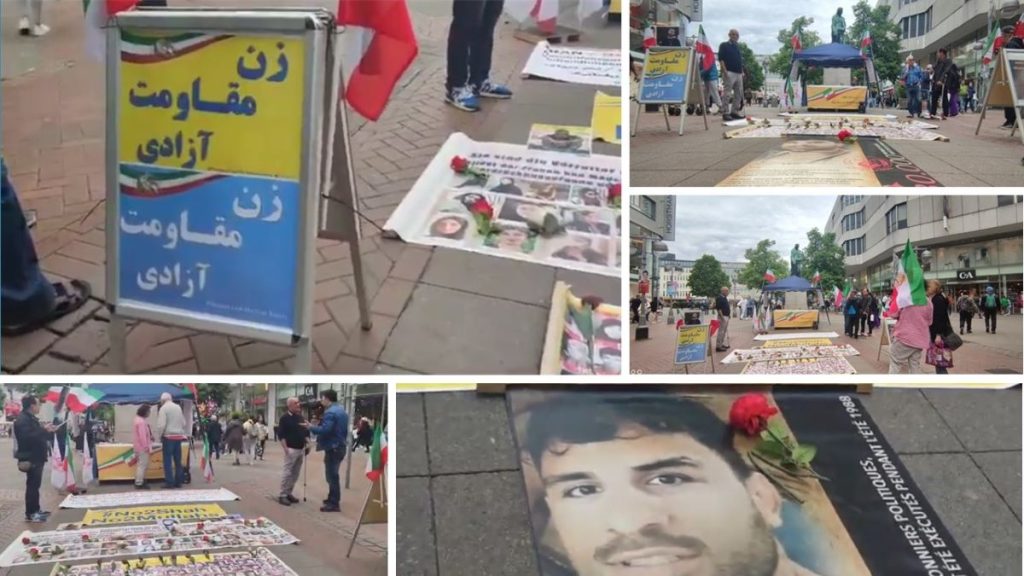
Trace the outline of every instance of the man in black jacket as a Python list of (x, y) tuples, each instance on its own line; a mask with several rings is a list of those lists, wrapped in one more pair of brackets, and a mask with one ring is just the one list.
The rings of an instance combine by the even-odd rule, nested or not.
[(952, 63), (945, 48), (938, 49), (938, 58), (933, 70), (930, 109), (930, 115), (935, 116), (940, 100), (942, 108), (942, 114), (941, 118), (944, 120), (948, 117), (949, 111), (949, 97), (947, 91), (948, 81), (948, 77), (952, 69)]
[(25, 503), (26, 507), (25, 511), (26, 521), (36, 523), (43, 523), (48, 520), (49, 512), (42, 511), (40, 505), (40, 489), (44, 468), (47, 458), (47, 446), (49, 435), (56, 430), (56, 426), (49, 423), (41, 425), (37, 416), (40, 406), (38, 399), (30, 394), (22, 398), (22, 412), (15, 421), (14, 432), (18, 448), (16, 457), (19, 462), (28, 461), (31, 466), (27, 473)]

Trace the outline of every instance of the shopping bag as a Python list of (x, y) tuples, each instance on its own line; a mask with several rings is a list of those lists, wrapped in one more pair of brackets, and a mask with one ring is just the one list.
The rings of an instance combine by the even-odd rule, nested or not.
[(940, 344), (936, 344), (932, 343), (929, 348), (926, 354), (926, 364), (940, 368), (952, 368), (954, 365), (952, 355), (952, 351)]

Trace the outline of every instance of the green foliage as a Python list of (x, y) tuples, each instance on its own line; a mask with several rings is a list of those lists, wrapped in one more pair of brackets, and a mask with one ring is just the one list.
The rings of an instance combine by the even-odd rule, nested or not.
[[(861, 38), (865, 30), (869, 30), (872, 38), (872, 44), (869, 49), (877, 72), (880, 79), (895, 81), (899, 76), (902, 66), (899, 54), (899, 40), (901, 32), (899, 22), (891, 22), (888, 17), (892, 7), (880, 4), (874, 8), (865, 0), (861, 0), (852, 8), (855, 18), (853, 24), (847, 28), (847, 43), (859, 49)], [(863, 79), (863, 70), (858, 70), (854, 72), (860, 72), (859, 77)]]
[(761, 65), (757, 60), (752, 50), (744, 43), (741, 42), (738, 45), (742, 55), (744, 69), (747, 74), (744, 80), (744, 90), (748, 89), (755, 92), (761, 89), (764, 85), (764, 72)]
[(695, 262), (689, 277), (689, 284), (690, 292), (695, 296), (701, 296), (712, 298), (719, 294), (722, 287), (731, 285), (729, 277), (723, 270), (720, 263), (714, 256), (706, 254)]
[[(789, 28), (780, 30), (777, 38), (781, 45), (779, 52), (772, 56), (769, 61), (769, 70), (785, 78), (789, 76), (791, 67), (793, 50), (791, 43), (792, 36), (799, 30), (803, 50), (823, 44), (817, 32), (809, 29), (815, 19), (801, 16), (793, 21)], [(823, 80), (823, 72), (819, 67), (805, 72), (807, 76), (807, 82), (811, 84), (821, 84)]]
[(830, 232), (823, 234), (816, 227), (807, 233), (808, 243), (803, 249), (805, 258), (801, 266), (801, 272), (804, 278), (811, 280), (816, 271), (821, 274), (821, 286), (823, 291), (827, 293), (835, 286), (841, 286), (845, 277), (844, 260), (845, 254), (843, 249), (836, 241), (835, 234)]
[(232, 392), (232, 384), (198, 384), (196, 385), (200, 400), (205, 403), (210, 398), (219, 406), (223, 406), (230, 400)]
[(759, 242), (755, 248), (746, 250), (744, 256), (748, 262), (738, 275), (738, 281), (749, 288), (754, 289), (762, 286), (765, 272), (770, 269), (780, 278), (787, 276), (789, 268), (778, 252), (771, 249), (775, 244), (774, 240), (764, 239)]

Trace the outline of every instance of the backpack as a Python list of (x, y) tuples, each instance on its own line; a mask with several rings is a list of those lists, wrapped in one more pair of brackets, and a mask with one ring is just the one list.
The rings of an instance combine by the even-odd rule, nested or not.
[(997, 300), (994, 294), (988, 294), (985, 298), (984, 304), (985, 308), (992, 309), (997, 308)]

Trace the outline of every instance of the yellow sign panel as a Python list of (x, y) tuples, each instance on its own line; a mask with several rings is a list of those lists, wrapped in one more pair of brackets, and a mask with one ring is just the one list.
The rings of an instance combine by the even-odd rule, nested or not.
[(667, 50), (665, 51), (652, 51), (648, 52), (644, 70), (644, 75), (649, 78), (655, 78), (668, 75), (684, 75), (688, 73), (690, 50)]
[(773, 310), (773, 320), (775, 328), (814, 328), (818, 321), (818, 310)]
[(300, 173), (305, 55), (302, 39), (201, 34), (145, 36), (122, 30), (120, 77), (119, 158), (122, 163), (153, 165), (167, 168), (257, 175), (296, 180)]
[(152, 522), (171, 518), (183, 521), (202, 520), (217, 518), (221, 518), (228, 515), (219, 504), (201, 503), (195, 504), (148, 506), (92, 510), (86, 512), (81, 524), (86, 525), (105, 525)]
[[(97, 444), (96, 449), (96, 458), (99, 470), (98, 481), (122, 480), (134, 480), (135, 472), (134, 447), (130, 444)], [(145, 476), (146, 480), (158, 480), (164, 478), (162, 449), (157, 445), (151, 453)], [(187, 443), (181, 443), (181, 454), (182, 465), (186, 467), (189, 465), (189, 449)]]
[(784, 348), (800, 346), (828, 346), (833, 344), (830, 338), (801, 338), (799, 339), (790, 339), (765, 341), (761, 348)]
[(396, 386), (396, 392), (436, 392), (471, 391), (476, 389), (476, 384), (453, 384), (405, 383), (398, 383)]
[(595, 93), (591, 125), (594, 139), (614, 144), (621, 144), (621, 129), (622, 125), (621, 116), (621, 97), (609, 95), (599, 91)]
[(697, 326), (683, 326), (678, 331), (677, 340), (677, 344), (681, 345), (698, 344), (703, 344), (707, 342), (709, 336), (709, 332), (706, 326), (701, 325)]
[(867, 98), (867, 88), (863, 86), (818, 86), (808, 85), (807, 91), (808, 110), (841, 110), (858, 111), (864, 105)]

